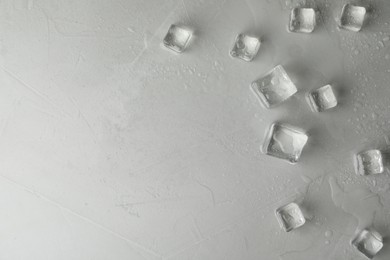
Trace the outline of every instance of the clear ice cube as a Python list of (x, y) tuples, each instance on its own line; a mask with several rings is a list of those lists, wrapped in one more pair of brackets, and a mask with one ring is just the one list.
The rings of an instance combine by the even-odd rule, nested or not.
[(340, 27), (344, 29), (356, 32), (360, 31), (363, 26), (366, 14), (366, 8), (361, 6), (358, 6), (350, 4), (347, 4), (343, 6), (343, 7), (340, 20)]
[(251, 87), (255, 94), (266, 108), (271, 108), (281, 103), (289, 98), (297, 92), (297, 88), (281, 65), (278, 65), (264, 76), (263, 77), (252, 82)]
[(325, 85), (325, 86), (310, 92), (308, 95), (308, 101), (313, 111), (317, 112), (321, 112), (334, 107), (337, 106), (337, 100), (331, 85)]
[(187, 47), (190, 40), (192, 36), (192, 32), (189, 29), (175, 25), (171, 25), (163, 41), (164, 46), (176, 52), (180, 53), (184, 51)]
[(376, 231), (374, 230), (364, 229), (351, 241), (352, 245), (361, 253), (369, 259), (371, 259), (380, 251), (383, 246), (383, 239), (381, 235)]
[(308, 135), (301, 130), (295, 127), (285, 124), (275, 123), (271, 125), (262, 148), (265, 154), (286, 160), (292, 164), (296, 163), (299, 159), (303, 149), (306, 144), (308, 140)]
[(257, 37), (252, 36), (243, 34), (239, 34), (236, 38), (234, 45), (230, 53), (231, 57), (239, 58), (245, 61), (250, 61), (254, 59), (254, 58), (257, 54), (261, 43), (259, 38)]
[(276, 212), (277, 219), (281, 227), (282, 228), (287, 232), (288, 232), (301, 226), (305, 224), (305, 218), (299, 206), (295, 203), (290, 203), (277, 209)]
[(290, 32), (309, 33), (313, 32), (315, 28), (316, 24), (316, 14), (314, 9), (312, 8), (293, 8), (291, 11), (290, 17), (289, 30)]
[(375, 150), (369, 150), (361, 152), (356, 155), (356, 170), (358, 174), (363, 175), (379, 174), (383, 172), (384, 170), (383, 159), (382, 152), (379, 150), (373, 149)]

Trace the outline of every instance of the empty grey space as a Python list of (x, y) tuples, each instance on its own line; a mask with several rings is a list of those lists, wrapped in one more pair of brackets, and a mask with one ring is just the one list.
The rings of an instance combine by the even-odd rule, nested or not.
[[(357, 233), (366, 228), (373, 228), (382, 235), (384, 245), (374, 260), (390, 259), (390, 27), (390, 2), (386, 0), (349, 1), (329, 0), (138, 0), (0, 0), (0, 259), (114, 260), (310, 260), (367, 259), (350, 244), (365, 237)], [(268, 131), (274, 123), (293, 126), (303, 130), (309, 136), (296, 164), (266, 154), (263, 150)], [(283, 66), (298, 90), (291, 97), (272, 108), (266, 108), (250, 85), (278, 65)], [(339, 28), (342, 9), (347, 2), (367, 6), (366, 20), (359, 32)], [(356, 154), (369, 149), (383, 151), (383, 173), (364, 175), (356, 173)], [(234, 42), (238, 34), (255, 35), (262, 40), (256, 56), (249, 62), (230, 56)], [(162, 42), (172, 24), (192, 29), (193, 35), (187, 48), (180, 54), (167, 49)], [(275, 210), (292, 202), (300, 206), (305, 218), (297, 220), (300, 227), (287, 232), (280, 225)], [(304, 6), (317, 9), (315, 29), (311, 24), (306, 24), (302, 34), (289, 20), (292, 8)], [(338, 105), (326, 111), (312, 104), (317, 96), (308, 99), (308, 94), (328, 84), (332, 86)], [(361, 158), (380, 158), (374, 152)], [(246, 40), (257, 49), (257, 40)], [(369, 171), (379, 171), (381, 165)]]

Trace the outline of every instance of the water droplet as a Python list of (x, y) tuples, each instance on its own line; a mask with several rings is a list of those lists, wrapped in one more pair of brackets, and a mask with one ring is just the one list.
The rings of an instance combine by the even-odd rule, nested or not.
[(333, 233), (331, 230), (327, 230), (325, 233), (325, 237), (329, 238), (330, 237), (334, 234)]

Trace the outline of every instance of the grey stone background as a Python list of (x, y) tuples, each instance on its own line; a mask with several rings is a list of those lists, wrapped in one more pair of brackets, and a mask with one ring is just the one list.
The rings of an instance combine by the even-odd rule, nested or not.
[[(315, 6), (321, 11), (320, 22), (311, 35), (288, 33), (286, 29), (290, 9), (301, 3), (297, 1), (255, 0), (236, 1), (232, 0), (82, 0), (1, 0), (0, 8), (0, 259), (135, 259), (200, 259), (361, 259), (349, 244), (358, 228), (373, 226), (385, 236), (389, 235), (390, 214), (389, 172), (373, 177), (356, 176), (351, 158), (358, 150), (369, 147), (388, 148), (390, 130), (389, 96), (390, 92), (390, 2), (386, 0), (366, 1), (372, 8), (367, 24), (360, 33), (340, 31), (336, 24), (344, 1), (308, 1), (306, 5)], [(275, 121), (287, 122), (307, 130), (311, 138), (296, 166), (262, 154), (259, 149), (268, 126)], [(249, 84), (277, 64), (286, 64), (300, 92), (283, 105), (271, 110), (264, 109), (249, 89)], [(308, 222), (301, 228), (287, 234), (280, 229), (274, 214), (276, 208), (292, 199), (300, 202), (308, 213)], [(320, 114), (311, 113), (303, 93), (328, 83), (335, 83), (340, 104), (336, 109)], [(242, 31), (264, 36), (259, 54), (253, 62), (247, 63), (231, 58), (228, 54), (236, 35)], [(162, 39), (172, 23), (188, 25), (196, 31), (189, 50), (176, 56), (162, 47)], [(376, 259), (390, 259), (390, 244), (385, 246)]]

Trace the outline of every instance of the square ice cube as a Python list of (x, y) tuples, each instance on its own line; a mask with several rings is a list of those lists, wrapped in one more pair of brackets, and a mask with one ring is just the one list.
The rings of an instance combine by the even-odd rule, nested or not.
[(285, 124), (275, 123), (271, 125), (271, 126), (267, 134), (266, 139), (263, 145), (263, 152), (268, 155), (283, 159), (293, 164), (297, 162), (302, 152), (302, 151), (308, 140), (308, 135), (301, 130), (295, 127)]
[(180, 53), (184, 51), (188, 45), (189, 42), (192, 36), (192, 32), (189, 29), (175, 25), (171, 25), (163, 41), (164, 46), (176, 52)]
[(382, 152), (379, 150), (373, 149), (375, 150), (369, 150), (358, 153), (355, 158), (356, 162), (355, 161), (356, 172), (361, 175), (365, 175), (378, 174), (382, 173), (384, 170), (383, 159)]
[(257, 54), (261, 43), (259, 38), (257, 37), (243, 34), (239, 34), (236, 38), (234, 45), (230, 53), (231, 57), (239, 58), (245, 61), (250, 61), (254, 59), (254, 58)]
[(281, 207), (276, 210), (276, 216), (279, 223), (282, 228), (287, 232), (288, 232), (301, 226), (305, 224), (305, 218), (300, 208), (297, 204), (293, 202)]
[(364, 23), (365, 18), (366, 14), (366, 8), (361, 6), (358, 6), (350, 4), (347, 4), (343, 6), (340, 20), (340, 24), (339, 26), (344, 29), (356, 32), (360, 31)]
[(378, 231), (365, 229), (359, 233), (352, 241), (351, 244), (361, 253), (369, 259), (371, 259), (380, 251), (383, 246), (383, 240), (382, 236), (377, 232)]
[(252, 82), (251, 87), (255, 94), (262, 103), (266, 108), (271, 108), (281, 103), (289, 98), (297, 92), (297, 88), (281, 65), (278, 65), (264, 76), (256, 81)]
[(312, 8), (293, 8), (291, 11), (290, 17), (289, 30), (290, 32), (309, 33), (313, 32), (316, 25), (316, 14), (314, 9)]
[(337, 106), (337, 100), (331, 85), (326, 85), (322, 87), (313, 91), (309, 92), (308, 97), (307, 95), (309, 105), (310, 105), (313, 111), (317, 112), (321, 112), (334, 107)]

